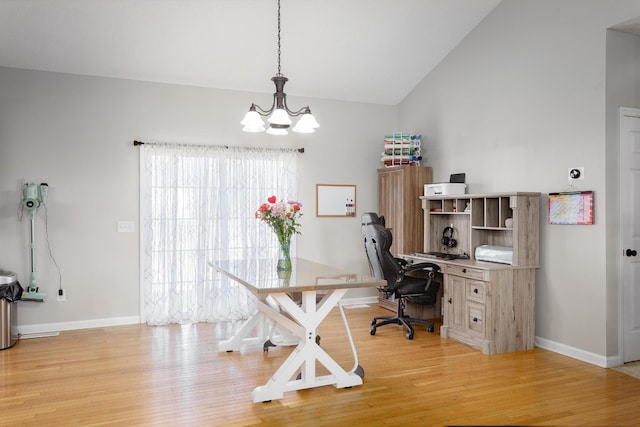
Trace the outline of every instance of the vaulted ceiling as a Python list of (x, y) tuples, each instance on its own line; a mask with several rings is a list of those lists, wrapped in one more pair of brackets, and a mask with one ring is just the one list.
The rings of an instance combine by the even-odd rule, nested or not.
[[(277, 71), (277, 0), (0, 0), (0, 66), (257, 92), (271, 93), (274, 89), (270, 79)], [(282, 73), (290, 79), (285, 91), (291, 95), (393, 105), (399, 102), (481, 21), (497, 6), (500, 0), (281, 0), (281, 55)]]

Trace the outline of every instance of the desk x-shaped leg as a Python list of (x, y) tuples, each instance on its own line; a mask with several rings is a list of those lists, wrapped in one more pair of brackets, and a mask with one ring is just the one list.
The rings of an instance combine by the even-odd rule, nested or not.
[[(317, 328), (348, 290), (338, 289), (328, 292), (321, 301), (316, 304), (316, 291), (303, 291), (302, 296), (302, 302), (299, 307), (286, 293), (275, 293), (271, 295), (278, 303), (292, 317), (290, 319), (263, 302), (259, 301), (259, 310), (264, 314), (294, 333), (300, 338), (300, 342), (297, 346), (264, 386), (257, 387), (252, 394), (252, 402), (263, 402), (282, 398), (284, 392), (334, 384), (338, 388), (343, 388), (361, 385), (364, 372), (357, 364), (357, 356), (344, 314), (341, 310), (347, 332), (356, 361), (354, 370), (347, 372), (317, 344), (316, 339)], [(316, 361), (320, 362), (329, 371), (328, 375), (316, 376)], [(296, 380), (292, 378), (300, 368), (300, 374)]]
[[(302, 293), (302, 302), (300, 306), (286, 293), (275, 293), (270, 295), (287, 313), (289, 317), (273, 307), (263, 298), (258, 301), (258, 312), (245, 322), (239, 330), (230, 339), (220, 342), (218, 347), (219, 351), (229, 351), (240, 350), (241, 346), (247, 344), (257, 344), (264, 340), (266, 328), (265, 319), (270, 318), (279, 326), (291, 332), (300, 341), (297, 346), (265, 385), (257, 387), (252, 394), (252, 402), (263, 402), (282, 398), (285, 391), (298, 390), (334, 384), (338, 389), (362, 384), (363, 370), (357, 363), (357, 354), (342, 307), (340, 309), (355, 360), (354, 368), (347, 372), (319, 346), (316, 335), (318, 327), (347, 291), (343, 289), (329, 291), (316, 305), (316, 291), (306, 291)], [(316, 377), (316, 360), (328, 370), (330, 374)], [(252, 335), (254, 328), (258, 330), (258, 336)], [(292, 379), (299, 369), (300, 373), (296, 379)]]
[[(282, 398), (285, 391), (299, 390), (333, 384), (338, 388), (357, 386), (362, 384), (362, 379), (355, 368), (350, 372), (346, 371), (316, 343), (316, 334), (318, 327), (347, 291), (346, 289), (338, 289), (330, 292), (316, 305), (316, 291), (306, 291), (302, 293), (302, 303), (299, 307), (286, 293), (270, 294), (300, 327), (295, 330), (286, 324), (282, 325), (299, 335), (300, 343), (286, 359), (265, 385), (256, 388), (251, 395), (253, 402), (263, 402)], [(266, 304), (260, 303), (260, 309), (265, 314), (280, 323), (284, 320), (290, 320)], [(316, 376), (316, 361), (320, 362), (329, 371), (328, 375)], [(296, 380), (292, 378), (300, 368), (300, 374)], [(355, 347), (352, 345), (355, 354)]]
[[(275, 312), (264, 297), (259, 300), (258, 305), (259, 310), (246, 321), (242, 325), (229, 339), (222, 341), (218, 344), (218, 351), (223, 352), (240, 351), (242, 346), (246, 345), (251, 346), (266, 345), (265, 341), (271, 338), (271, 331), (273, 321), (268, 322), (269, 318), (274, 318), (267, 310), (268, 307)], [(281, 326), (287, 329), (278, 328), (283, 338), (288, 341), (285, 345), (295, 345), (303, 334), (301, 327), (290, 319), (284, 316), (280, 316), (276, 321), (276, 325)], [(294, 342), (289, 342), (293, 338), (297, 340)]]

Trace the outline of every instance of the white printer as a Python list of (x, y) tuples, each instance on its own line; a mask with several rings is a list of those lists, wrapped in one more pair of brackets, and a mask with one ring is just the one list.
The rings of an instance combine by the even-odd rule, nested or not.
[(424, 196), (454, 195), (466, 194), (465, 173), (459, 173), (450, 175), (450, 182), (446, 183), (442, 183), (424, 184)]
[(475, 259), (478, 261), (484, 261), (493, 262), (512, 265), (513, 249), (514, 248), (505, 246), (481, 245), (475, 248)]

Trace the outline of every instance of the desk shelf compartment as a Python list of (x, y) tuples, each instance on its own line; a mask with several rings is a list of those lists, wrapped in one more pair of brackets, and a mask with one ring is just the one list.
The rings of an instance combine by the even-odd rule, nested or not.
[(435, 215), (442, 214), (459, 214), (470, 215), (470, 198), (452, 198), (454, 199), (449, 199), (429, 200), (429, 209), (431, 213)]
[(481, 245), (500, 246), (514, 247), (513, 229), (502, 229), (472, 228), (472, 239), (475, 245), (474, 248)]
[(472, 209), (473, 213), (472, 220), (472, 226), (475, 228), (500, 229), (511, 229), (513, 226), (507, 227), (507, 219), (513, 219), (513, 210), (511, 206), (511, 196), (505, 196), (503, 197), (486, 197), (473, 199), (473, 204)]
[[(539, 262), (539, 205), (540, 193), (501, 193), (497, 194), (454, 196), (421, 196), (425, 221), (424, 252), (467, 253), (471, 259), (475, 259), (475, 248), (481, 245), (508, 246), (513, 248), (512, 266), (537, 266)], [(453, 226), (457, 243), (456, 248), (444, 248), (441, 242), (444, 227)], [(508, 218), (510, 227), (506, 227)]]
[[(469, 220), (469, 213), (437, 213), (432, 215), (429, 222), (425, 224), (427, 239), (425, 239), (425, 245), (424, 252), (442, 252), (454, 254), (461, 254), (465, 253), (470, 255), (471, 248), (470, 243), (471, 232)], [(442, 242), (444, 231), (448, 227), (452, 227), (454, 231), (452, 236), (446, 235), (454, 238), (457, 243), (455, 247), (448, 247), (443, 245)]]

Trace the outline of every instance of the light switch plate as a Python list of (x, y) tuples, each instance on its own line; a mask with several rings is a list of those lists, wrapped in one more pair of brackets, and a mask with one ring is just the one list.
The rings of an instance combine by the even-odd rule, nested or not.
[(118, 221), (117, 224), (117, 230), (118, 232), (122, 232), (133, 233), (135, 230), (134, 222), (132, 221)]

